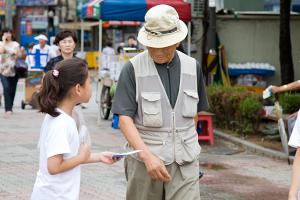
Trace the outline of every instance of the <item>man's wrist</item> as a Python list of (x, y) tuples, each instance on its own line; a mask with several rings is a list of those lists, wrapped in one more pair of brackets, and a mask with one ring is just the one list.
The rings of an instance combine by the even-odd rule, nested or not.
[(151, 153), (150, 151), (143, 151), (139, 152), (139, 158), (144, 161), (145, 160), (150, 157)]

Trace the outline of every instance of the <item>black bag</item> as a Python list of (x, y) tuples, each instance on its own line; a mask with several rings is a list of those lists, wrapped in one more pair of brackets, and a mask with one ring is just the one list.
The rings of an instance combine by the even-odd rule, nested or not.
[(16, 70), (16, 74), (17, 74), (19, 78), (25, 78), (27, 77), (28, 67), (27, 63), (22, 59), (18, 58), (17, 60), (16, 58), (16, 65), (15, 63), (16, 68), (15, 66)]

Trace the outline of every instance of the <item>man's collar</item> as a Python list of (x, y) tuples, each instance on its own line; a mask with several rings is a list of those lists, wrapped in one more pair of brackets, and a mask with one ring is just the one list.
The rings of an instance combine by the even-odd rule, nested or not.
[(161, 64), (155, 63), (155, 65), (160, 66), (170, 66), (170, 67), (174, 65), (174, 62), (175, 64), (178, 58), (179, 60), (179, 57), (177, 53), (177, 51), (175, 51), (175, 54), (173, 58), (169, 63), (165, 63)]

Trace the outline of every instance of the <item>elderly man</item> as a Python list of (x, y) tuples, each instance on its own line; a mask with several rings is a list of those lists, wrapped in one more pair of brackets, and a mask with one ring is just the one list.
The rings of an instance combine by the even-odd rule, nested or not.
[(180, 200), (184, 199), (195, 200), (200, 200), (199, 183), (199, 164), (198, 159), (201, 149), (198, 143), (197, 134), (195, 130), (193, 117), (200, 111), (209, 108), (201, 69), (199, 63), (194, 59), (176, 50), (179, 44), (187, 35), (187, 27), (180, 19), (175, 9), (167, 5), (159, 5), (152, 8), (146, 13), (144, 27), (139, 31), (138, 41), (147, 47), (147, 51), (139, 54), (126, 63), (119, 78), (112, 111), (120, 116), (120, 127), (128, 142), (126, 146), (127, 150), (143, 150), (136, 155), (125, 158), (125, 174), (128, 182), (126, 199), (131, 200)]

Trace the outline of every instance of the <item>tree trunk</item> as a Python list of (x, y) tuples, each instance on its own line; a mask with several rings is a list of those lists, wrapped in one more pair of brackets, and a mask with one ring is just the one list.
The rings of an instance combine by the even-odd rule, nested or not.
[(282, 84), (286, 84), (294, 81), (294, 71), (293, 67), (292, 50), (290, 32), (290, 14), (291, 0), (280, 0), (280, 42), (279, 46), (280, 50), (280, 55), (281, 75), (281, 82)]
[(205, 79), (206, 86), (207, 84), (208, 86), (208, 77), (207, 60), (208, 51), (207, 42), (207, 35), (209, 23), (208, 20), (208, 14), (209, 16), (208, 9), (208, 0), (204, 0), (203, 21), (203, 27), (202, 44), (202, 68)]

